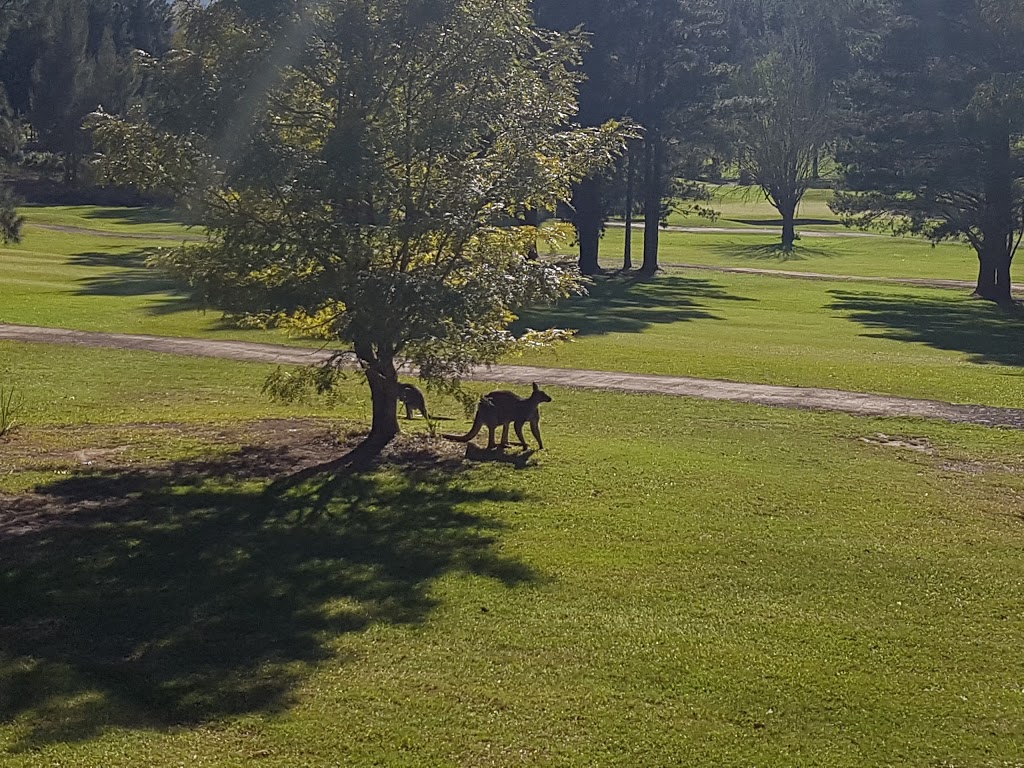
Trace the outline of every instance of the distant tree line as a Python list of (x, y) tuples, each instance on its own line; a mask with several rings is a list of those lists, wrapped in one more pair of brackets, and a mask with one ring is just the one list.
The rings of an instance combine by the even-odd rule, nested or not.
[[(560, 214), (576, 228), (581, 272), (597, 273), (600, 238), (610, 216), (643, 220), (643, 253), (635, 258), (627, 236), (621, 265), (653, 273), (658, 267), (659, 231), (671, 209), (681, 207), (710, 215), (708, 184), (730, 177), (757, 185), (780, 214), (782, 249), (795, 247), (797, 209), (806, 190), (829, 168), (829, 180), (842, 190), (834, 206), (852, 223), (971, 243), (979, 258), (977, 294), (1002, 303), (1010, 300), (1010, 269), (1024, 226), (1024, 4), (1016, 0), (534, 0), (530, 7), (538, 26), (585, 38), (583, 51), (573, 70), (580, 76), (578, 124), (595, 127), (611, 119), (632, 121), (635, 136), (615, 164), (579, 182)], [(108, 114), (125, 114), (133, 107), (204, 134), (220, 129), (229, 143), (236, 126), (217, 121), (254, 90), (244, 63), (266, 42), (245, 38), (253, 30), (237, 29), (219, 53), (239, 59), (240, 81), (231, 89), (223, 83), (197, 82), (194, 90), (157, 93), (153, 71), (195, 66), (196, 59), (174, 49), (184, 13), (209, 13), (224, 4), (251, 18), (284, 19), (314, 5), (348, 7), (342, 0), (181, 0), (0, 0), (0, 162), (42, 166), (73, 186), (89, 168), (90, 135), (81, 128), (84, 117), (99, 107)], [(0, 237), (16, 237), (17, 223), (9, 193), (0, 191)], [(411, 17), (448, 6), (451, 0), (401, 0), (394, 7)], [(539, 212), (528, 208), (522, 220), (535, 223)]]
[[(725, 169), (760, 188), (782, 219), (781, 249), (794, 247), (796, 210), (806, 189), (818, 179), (823, 158), (834, 168), (832, 182), (842, 190), (834, 206), (851, 224), (888, 225), (894, 232), (921, 234), (934, 240), (957, 239), (971, 243), (980, 259), (976, 294), (1000, 302), (1010, 302), (1010, 266), (1024, 230), (1024, 4), (1017, 0), (535, 0), (538, 21), (555, 29), (583, 28), (591, 37), (580, 68), (587, 78), (580, 93), (580, 118), (585, 124), (628, 115), (641, 131), (615, 169), (578, 184), (567, 215), (578, 231), (581, 271), (598, 272), (598, 243), (608, 216), (644, 218), (644, 271), (657, 270), (658, 228), (672, 205), (702, 209), (707, 187), (692, 181), (719, 182)], [(627, 237), (623, 266), (632, 267), (631, 239)]]
[[(89, 137), (82, 127), (85, 116), (99, 106), (121, 113), (144, 98), (146, 60), (162, 56), (170, 47), (172, 35), (172, 7), (164, 0), (0, 0), (0, 183), (6, 169), (17, 163), (59, 176), (70, 186), (78, 183), (90, 149)], [(0, 238), (13, 239), (18, 237), (9, 214), (0, 214)], [(12, 199), (9, 191), (0, 191), (0, 210), (10, 210)]]

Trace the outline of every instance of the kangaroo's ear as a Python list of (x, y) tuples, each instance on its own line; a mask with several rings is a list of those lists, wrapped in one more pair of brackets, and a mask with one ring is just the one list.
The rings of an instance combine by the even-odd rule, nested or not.
[(533, 390), (535, 391), (539, 390), (539, 387), (537, 383), (533, 381), (532, 386)]

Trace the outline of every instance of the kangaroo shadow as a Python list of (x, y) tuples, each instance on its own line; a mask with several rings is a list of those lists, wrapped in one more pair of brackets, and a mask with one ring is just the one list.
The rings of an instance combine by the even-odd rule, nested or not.
[(528, 565), (498, 553), (497, 541), (503, 526), (476, 508), (483, 503), (521, 501), (518, 493), (474, 488), (461, 475), (463, 466), (396, 454), (373, 470), (318, 475), (279, 494), (266, 493), (268, 474), (281, 471), (281, 449), (247, 449), (217, 460), (180, 462), (157, 467), (89, 472), (43, 486), (0, 516), (0, 723), (19, 718), (28, 730), (10, 749), (25, 752), (48, 744), (89, 739), (108, 726), (157, 729), (199, 724), (231, 715), (279, 711), (293, 703), (293, 692), (318, 663), (344, 664), (347, 658), (335, 651), (335, 638), (379, 623), (414, 624), (427, 620), (437, 604), (431, 585), (445, 574), (460, 572), (486, 576), (512, 587), (538, 578)]
[(833, 290), (831, 294), (834, 300), (829, 308), (868, 328), (877, 329), (878, 333), (866, 334), (874, 337), (920, 343), (939, 349), (966, 353), (973, 363), (1013, 366), (1024, 366), (1024, 316), (1009, 313), (992, 303), (964, 297), (934, 298), (909, 295)]
[(675, 275), (661, 275), (647, 280), (624, 276), (598, 277), (585, 296), (563, 300), (553, 307), (525, 311), (511, 329), (517, 333), (529, 328), (559, 327), (576, 329), (580, 336), (597, 335), (620, 332), (639, 332), (654, 325), (701, 320), (721, 320), (707, 306), (714, 302), (756, 301), (730, 294), (721, 286), (709, 280)]

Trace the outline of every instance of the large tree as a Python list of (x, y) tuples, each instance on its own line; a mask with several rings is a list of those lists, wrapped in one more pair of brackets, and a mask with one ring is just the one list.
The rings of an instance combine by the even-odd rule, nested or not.
[[(369, 383), (373, 417), (367, 444), (376, 449), (397, 434), (398, 366), (405, 360), (419, 367), (420, 376), (441, 386), (453, 386), (474, 364), (493, 361), (522, 345), (549, 342), (559, 332), (530, 332), (517, 339), (506, 330), (521, 306), (564, 296), (579, 288), (577, 273), (527, 256), (535, 231), (508, 225), (529, 208), (548, 208), (569, 196), (572, 184), (611, 159), (620, 143), (615, 126), (587, 129), (573, 127), (579, 40), (535, 28), (525, 0), (322, 0), (280, 13), (280, 4), (223, 0), (188, 15), (184, 36), (190, 50), (176, 50), (159, 76), (167, 78), (153, 123), (95, 115), (92, 129), (115, 178), (165, 186), (189, 201), (208, 228), (208, 241), (167, 256), (162, 263), (188, 278), (208, 303), (261, 322), (275, 323), (337, 342), (357, 360)], [(188, 131), (174, 121), (175, 99), (191, 110), (204, 103), (221, 110), (200, 129)]]
[(970, 243), (979, 260), (976, 295), (1002, 303), (1011, 303), (1011, 264), (1024, 229), (1024, 46), (1024, 11), (1016, 0), (894, 0), (894, 12), (878, 53), (863, 74), (858, 91), (864, 116), (863, 128), (847, 151), (841, 153), (848, 192), (838, 197), (835, 208), (857, 224), (888, 222), (896, 232), (923, 234), (934, 241), (957, 239)]
[[(680, 186), (675, 183), (676, 171), (695, 145), (704, 143), (721, 72), (719, 65), (724, 56), (721, 17), (712, 0), (537, 0), (539, 18), (558, 29), (580, 28), (588, 34), (588, 47), (581, 67), (587, 78), (580, 91), (581, 117), (585, 124), (597, 124), (609, 118), (630, 118), (639, 130), (622, 173), (627, 190), (623, 197), (633, 200), (632, 180), (639, 182), (639, 200), (645, 216), (643, 271), (651, 273), (657, 270), (660, 227), (671, 202), (681, 195), (700, 195), (702, 187), (691, 185)], [(611, 179), (604, 173), (584, 179), (575, 189), (570, 217), (578, 232), (581, 270), (588, 273), (598, 272), (598, 245), (615, 196), (609, 188)]]
[(841, 137), (846, 109), (844, 81), (850, 74), (861, 49), (875, 32), (881, 6), (879, 0), (764, 0), (756, 4), (726, 0), (732, 14), (735, 62), (730, 99), (724, 100), (722, 113), (733, 158), (780, 214), (782, 226), (781, 249), (791, 250), (796, 239), (795, 218), (801, 199), (817, 175), (820, 152)]
[[(9, 188), (3, 184), (5, 168), (19, 141), (19, 130), (8, 101), (5, 84), (0, 80), (0, 244), (20, 241), (23, 219), (17, 212), (17, 200)], [(27, 0), (0, 0), (0, 55), (4, 49), (8, 33), (13, 26), (21, 21), (22, 15), (28, 4)]]

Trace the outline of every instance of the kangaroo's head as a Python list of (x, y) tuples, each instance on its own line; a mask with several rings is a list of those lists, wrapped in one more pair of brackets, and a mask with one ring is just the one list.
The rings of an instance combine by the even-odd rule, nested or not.
[(552, 398), (547, 393), (540, 389), (536, 382), (532, 382), (532, 390), (531, 399), (538, 403), (545, 402), (552, 402)]

